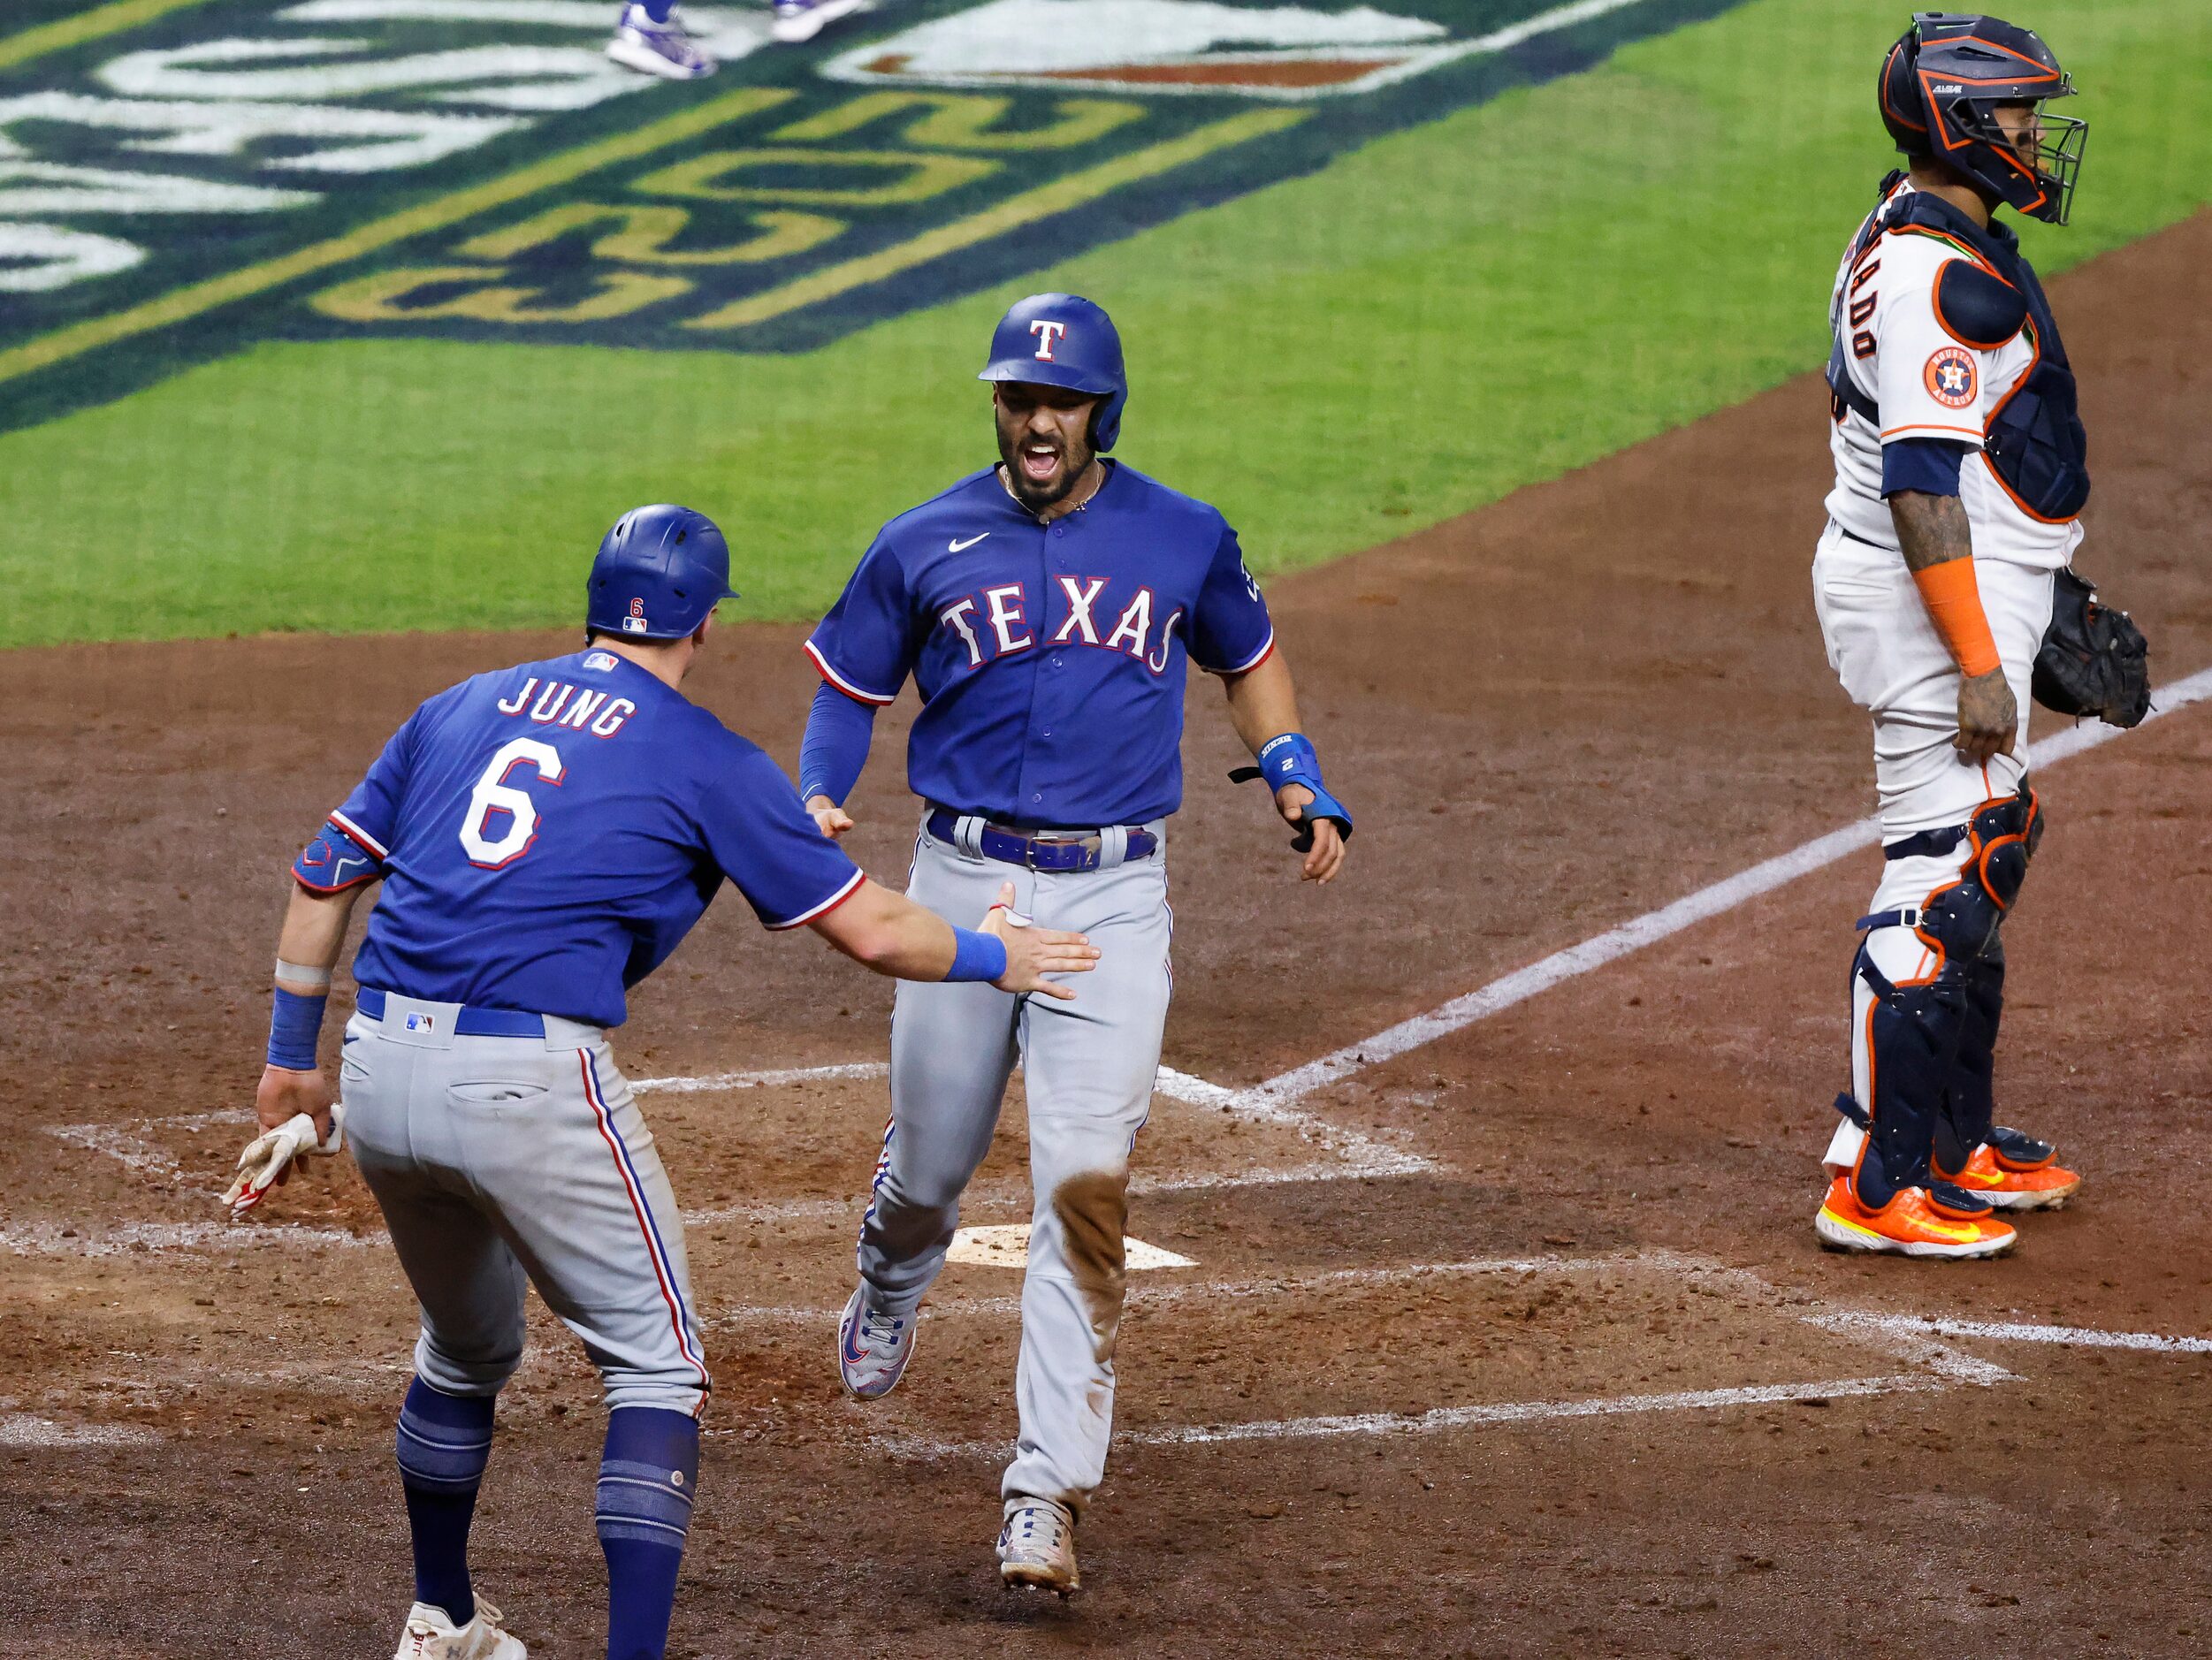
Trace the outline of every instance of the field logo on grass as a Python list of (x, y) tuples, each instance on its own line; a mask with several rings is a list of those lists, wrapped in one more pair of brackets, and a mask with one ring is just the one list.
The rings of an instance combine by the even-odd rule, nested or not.
[(1377, 134), (1597, 63), (1621, 41), (1727, 9), (1732, 0), (1389, 0), (1388, 8), (1181, 0), (925, 0), (886, 4), (800, 49), (769, 45), (766, 5), (690, 9), (690, 22), (725, 65), (713, 79), (681, 85), (630, 74), (602, 56), (614, 0), (175, 0), (172, 5), (103, 8), (0, 38), (0, 427), (27, 424), (263, 339), (394, 336), (749, 352), (805, 351), (870, 323), (977, 290), (1004, 290), (1065, 255), (1307, 170)]
[(1299, 99), (1369, 91), (1466, 54), (1475, 43), (1453, 41), (1450, 27), (1427, 18), (1391, 14), (1363, 5), (1335, 12), (1299, 6), (1249, 7), (1194, 0), (991, 0), (971, 10), (919, 24), (890, 38), (842, 53), (826, 67), (828, 75), (863, 83), (1072, 88), (1145, 94), (1181, 91)]

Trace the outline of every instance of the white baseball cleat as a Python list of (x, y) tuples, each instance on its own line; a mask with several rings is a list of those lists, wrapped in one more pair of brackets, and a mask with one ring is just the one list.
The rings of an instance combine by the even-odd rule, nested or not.
[(666, 22), (655, 23), (643, 4), (632, 0), (623, 7), (615, 33), (606, 49), (609, 59), (640, 72), (672, 80), (690, 80), (712, 74), (718, 67), (717, 60), (693, 42), (672, 7)]
[(851, 1397), (863, 1401), (878, 1400), (897, 1386), (912, 1356), (917, 1338), (918, 1312), (901, 1316), (867, 1306), (866, 1284), (856, 1290), (844, 1309), (839, 1326), (838, 1363), (842, 1386)]
[(1049, 1500), (1018, 1496), (1005, 1501), (1004, 1519), (995, 1547), (1003, 1581), (1007, 1587), (1048, 1590), (1065, 1599), (1080, 1588), (1073, 1546), (1074, 1518), (1067, 1507)]
[(868, 9), (868, 0), (774, 0), (771, 34), (778, 43), (800, 44), (815, 37), (827, 24), (846, 16)]
[(455, 1628), (444, 1609), (419, 1603), (413, 1604), (400, 1637), (393, 1660), (526, 1660), (527, 1649), (522, 1641), (500, 1628), (500, 1612), (479, 1595), (473, 1618), (465, 1625)]

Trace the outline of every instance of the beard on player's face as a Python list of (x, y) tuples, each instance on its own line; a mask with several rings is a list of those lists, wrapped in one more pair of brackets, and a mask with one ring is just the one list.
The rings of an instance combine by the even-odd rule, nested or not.
[(1024, 383), (998, 383), (995, 385), (994, 411), (1000, 454), (1015, 496), (1031, 512), (1041, 511), (1062, 500), (1074, 489), (1096, 456), (1088, 433), (1096, 398), (1062, 388)]

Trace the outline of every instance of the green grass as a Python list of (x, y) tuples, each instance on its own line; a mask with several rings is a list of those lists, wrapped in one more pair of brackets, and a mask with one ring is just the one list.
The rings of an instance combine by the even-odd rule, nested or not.
[[(1874, 64), (1908, 9), (1893, 0), (1762, 0), (1710, 23), (1628, 48), (1607, 65), (1377, 142), (1327, 169), (1039, 272), (1026, 288), (1069, 287), (1108, 302), (1127, 337), (1135, 389), (1121, 454), (1229, 512), (1260, 569), (1308, 565), (1446, 518), (1751, 395), (1821, 361), (1833, 263), (1888, 158), (1869, 104)], [(202, 636), (287, 628), (347, 631), (546, 624), (576, 616), (584, 564), (602, 528), (629, 504), (674, 496), (713, 513), (731, 534), (746, 616), (800, 617), (827, 603), (877, 523), (992, 453), (975, 362), (1009, 290), (898, 319), (799, 359), (391, 342), (266, 346), (102, 407), (0, 440), (0, 582), (11, 595), (0, 641)], [(2212, 180), (2212, 9), (2199, 0), (2046, 0), (2033, 16), (2086, 91), (2071, 108), (2095, 124), (2074, 226), (2028, 228), (2030, 253), (2049, 271), (2144, 235), (2203, 206)]]

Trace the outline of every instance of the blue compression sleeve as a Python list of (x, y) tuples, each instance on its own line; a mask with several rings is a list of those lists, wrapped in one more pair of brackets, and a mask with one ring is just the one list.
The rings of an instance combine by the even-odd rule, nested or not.
[(863, 771), (871, 744), (875, 708), (842, 693), (826, 681), (819, 686), (810, 712), (800, 754), (799, 793), (803, 802), (821, 794), (842, 804), (847, 799)]
[(309, 1071), (316, 1070), (317, 1043), (327, 1002), (327, 995), (302, 996), (278, 987), (273, 990), (271, 1020), (266, 1055), (268, 1065), (291, 1070)]
[(1883, 497), (1907, 490), (1933, 496), (1959, 496), (1961, 464), (1969, 446), (1956, 440), (1912, 437), (1883, 446)]
[(953, 963), (945, 975), (946, 981), (972, 981), (994, 982), (1004, 975), (1007, 969), (1007, 955), (1004, 942), (995, 935), (955, 927), (956, 953)]

